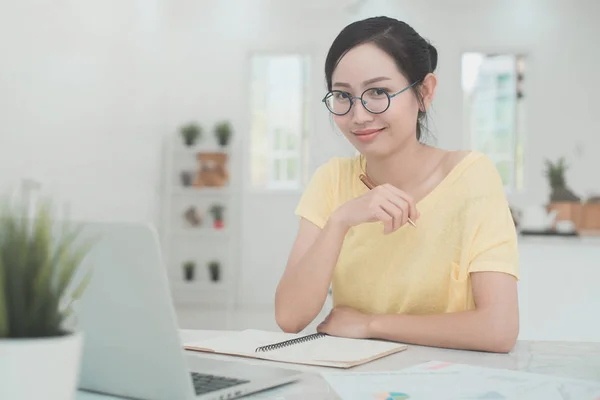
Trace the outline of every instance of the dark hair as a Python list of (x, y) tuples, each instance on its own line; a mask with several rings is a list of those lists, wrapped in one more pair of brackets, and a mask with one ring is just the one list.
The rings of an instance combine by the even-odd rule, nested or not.
[[(399, 70), (406, 76), (410, 83), (418, 82), (412, 89), (415, 94), (420, 105), (423, 106), (423, 100), (419, 88), (427, 74), (435, 71), (438, 57), (436, 48), (422, 37), (410, 26), (404, 22), (391, 18), (382, 16), (369, 18), (352, 23), (344, 28), (334, 40), (327, 55), (325, 66), (325, 73), (328, 91), (332, 89), (332, 74), (342, 56), (357, 45), (368, 43), (372, 43), (388, 54), (394, 59)], [(417, 139), (421, 140), (424, 125), (423, 121), (426, 115), (425, 111), (419, 111), (417, 122)]]

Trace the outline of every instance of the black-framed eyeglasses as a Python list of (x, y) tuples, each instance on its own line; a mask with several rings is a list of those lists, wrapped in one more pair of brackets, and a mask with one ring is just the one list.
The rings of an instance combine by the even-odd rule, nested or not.
[(393, 94), (389, 94), (384, 88), (370, 88), (365, 90), (360, 97), (352, 96), (350, 93), (339, 90), (333, 90), (327, 93), (322, 100), (325, 104), (327, 108), (332, 114), (340, 116), (347, 114), (352, 108), (355, 99), (358, 99), (366, 110), (374, 114), (380, 114), (384, 112), (389, 108), (392, 98), (400, 94), (414, 86), (419, 81), (416, 81), (407, 87)]

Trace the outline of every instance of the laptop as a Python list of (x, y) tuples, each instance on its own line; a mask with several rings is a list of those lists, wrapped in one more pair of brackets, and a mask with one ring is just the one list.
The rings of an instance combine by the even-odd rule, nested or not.
[(75, 305), (76, 325), (85, 333), (79, 380), (79, 389), (120, 397), (144, 400), (169, 399), (231, 399), (293, 382), (301, 378), (302, 372), (286, 368), (251, 365), (238, 360), (225, 361), (203, 357), (197, 353), (186, 352), (183, 348), (177, 325), (176, 315), (171, 299), (166, 269), (162, 262), (158, 237), (151, 225), (115, 223), (88, 223), (83, 225), (82, 238), (95, 238), (95, 245), (83, 261), (77, 277), (89, 268), (93, 269), (92, 278), (83, 296)]

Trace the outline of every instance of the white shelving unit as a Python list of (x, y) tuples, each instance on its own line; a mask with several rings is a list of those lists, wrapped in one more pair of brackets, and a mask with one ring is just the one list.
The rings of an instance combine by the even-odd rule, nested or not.
[[(235, 237), (232, 233), (236, 231), (234, 226), (235, 214), (234, 190), (232, 190), (232, 179), (233, 173), (231, 152), (229, 147), (221, 148), (215, 144), (204, 144), (211, 138), (202, 138), (197, 145), (185, 147), (178, 134), (165, 144), (163, 188), (161, 205), (162, 211), (161, 237), (164, 260), (167, 268), (171, 291), (175, 304), (195, 305), (213, 308), (226, 308), (231, 309), (235, 307), (236, 283)], [(230, 177), (227, 185), (220, 187), (205, 187), (184, 186), (181, 171), (188, 171), (196, 175), (200, 168), (198, 153), (224, 153), (228, 155), (227, 166)], [(216, 204), (223, 206), (223, 227), (216, 226), (210, 208)], [(191, 207), (195, 208), (202, 221), (196, 226), (184, 217), (185, 212)], [(192, 280), (187, 280), (183, 264), (189, 260), (195, 263), (194, 276)], [(218, 261), (220, 266), (219, 280), (213, 279), (208, 265), (213, 261)]]

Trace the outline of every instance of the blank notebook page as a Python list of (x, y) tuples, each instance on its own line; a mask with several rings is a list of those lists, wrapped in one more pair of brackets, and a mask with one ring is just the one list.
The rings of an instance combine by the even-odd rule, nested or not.
[(307, 334), (291, 334), (276, 332), (268, 332), (256, 330), (245, 330), (206, 340), (185, 344), (185, 346), (208, 349), (220, 353), (256, 356), (269, 359), (293, 362), (322, 361), (340, 363), (350, 363), (378, 356), (391, 351), (405, 350), (406, 345), (397, 343), (373, 340), (340, 338), (341, 337), (326, 336), (263, 352), (254, 352), (258, 347), (265, 346), (305, 336)]
[(218, 353), (239, 353), (253, 355), (255, 354), (255, 350), (259, 347), (300, 337), (305, 336), (305, 334), (290, 334), (279, 332), (268, 332), (257, 330), (248, 329), (243, 331), (231, 333), (216, 337), (191, 343), (185, 343), (185, 346), (204, 348), (212, 350)]

